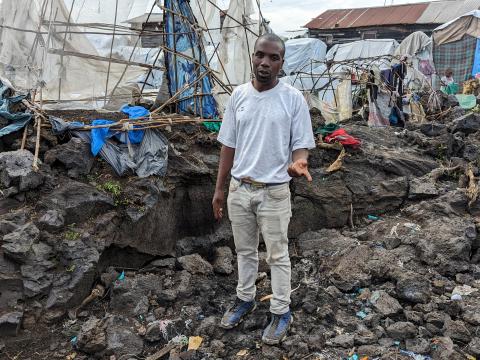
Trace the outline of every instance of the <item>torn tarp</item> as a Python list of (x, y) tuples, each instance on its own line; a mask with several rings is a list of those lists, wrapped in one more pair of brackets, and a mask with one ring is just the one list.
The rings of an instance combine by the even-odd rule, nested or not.
[[(128, 146), (124, 144), (116, 144), (111, 140), (107, 140), (100, 151), (100, 156), (113, 167), (116, 173), (121, 176), (130, 170), (142, 178), (152, 175), (164, 176), (166, 174), (168, 161), (168, 140), (158, 130), (152, 129), (146, 129), (141, 143), (137, 144), (131, 144), (131, 156), (129, 153)], [(71, 130), (73, 135), (83, 140), (88, 143), (92, 142), (91, 132), (75, 130), (82, 123), (70, 123), (54, 116), (49, 118), (54, 134), (59, 134)]]
[(26, 126), (32, 120), (32, 114), (23, 112), (15, 112), (12, 107), (28, 97), (28, 95), (19, 95), (13, 96), (15, 91), (11, 85), (4, 79), (0, 78), (0, 126), (5, 125), (0, 130), (0, 138), (6, 135), (19, 130)]

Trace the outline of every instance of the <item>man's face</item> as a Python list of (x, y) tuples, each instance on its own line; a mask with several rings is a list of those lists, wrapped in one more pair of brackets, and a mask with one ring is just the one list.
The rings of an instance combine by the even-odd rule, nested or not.
[(264, 39), (257, 41), (252, 60), (253, 70), (257, 81), (263, 84), (269, 84), (276, 80), (276, 78), (282, 67), (284, 62), (281, 45), (274, 41), (271, 41)]

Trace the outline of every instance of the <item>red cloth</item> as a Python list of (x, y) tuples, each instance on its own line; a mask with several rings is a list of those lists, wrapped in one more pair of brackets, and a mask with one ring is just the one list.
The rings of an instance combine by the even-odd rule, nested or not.
[(345, 130), (346, 129), (341, 128), (336, 130), (326, 137), (325, 140), (328, 143), (339, 142), (343, 145), (346, 146), (350, 146), (354, 148), (356, 148), (360, 146), (361, 145), (361, 141), (348, 134)]

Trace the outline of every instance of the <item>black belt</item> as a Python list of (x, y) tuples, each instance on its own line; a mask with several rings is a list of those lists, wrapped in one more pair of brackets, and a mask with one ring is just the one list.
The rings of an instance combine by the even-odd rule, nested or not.
[(263, 188), (272, 186), (276, 186), (285, 184), (288, 182), (278, 183), (268, 183), (258, 182), (247, 178), (239, 179), (235, 177), (232, 176), (232, 178), (241, 183), (239, 184), (243, 184), (242, 183), (251, 185), (252, 187), (259, 188)]

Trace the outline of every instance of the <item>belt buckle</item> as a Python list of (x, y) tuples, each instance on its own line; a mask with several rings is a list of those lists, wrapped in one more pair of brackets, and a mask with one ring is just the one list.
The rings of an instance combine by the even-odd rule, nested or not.
[(249, 178), (243, 178), (242, 180), (241, 178), (241, 183), (245, 183), (250, 185), (250, 186), (255, 188), (258, 189), (264, 188), (268, 185), (266, 183), (258, 182)]

